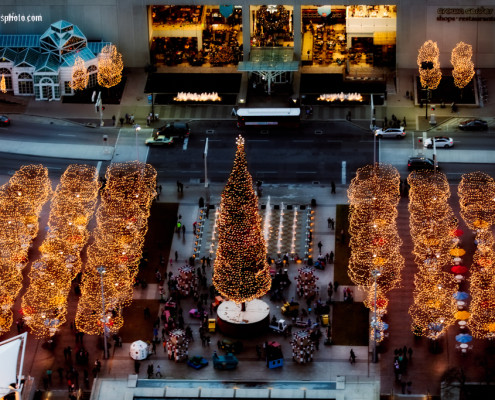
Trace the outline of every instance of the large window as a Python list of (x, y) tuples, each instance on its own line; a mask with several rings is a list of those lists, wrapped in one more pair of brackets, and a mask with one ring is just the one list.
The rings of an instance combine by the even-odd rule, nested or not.
[(294, 43), (293, 20), (293, 7), (284, 5), (263, 5), (259, 6), (251, 6), (251, 12), (255, 19), (251, 21), (251, 46), (269, 47), (280, 46), (287, 47), (293, 47)]
[(32, 75), (31, 75), (27, 73), (21, 73), (19, 76), (18, 82), (18, 86), (19, 94), (34, 94), (33, 79)]
[(88, 83), (87, 87), (89, 88), (97, 86), (97, 67), (93, 65), (92, 65), (88, 67), (87, 71), (89, 75)]
[(242, 7), (231, 5), (194, 5), (186, 6), (158, 5), (150, 7), (150, 35), (152, 39), (150, 45), (150, 56), (153, 64), (164, 64), (170, 66), (182, 65), (187, 66), (218, 66), (237, 65), (242, 59)]

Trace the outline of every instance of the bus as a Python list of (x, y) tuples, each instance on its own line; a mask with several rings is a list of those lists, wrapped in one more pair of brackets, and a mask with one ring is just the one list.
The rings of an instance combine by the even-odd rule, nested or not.
[(300, 108), (241, 108), (237, 110), (238, 123), (237, 124), (238, 128), (244, 128), (262, 126), (296, 128), (300, 126), (300, 115), (301, 111)]

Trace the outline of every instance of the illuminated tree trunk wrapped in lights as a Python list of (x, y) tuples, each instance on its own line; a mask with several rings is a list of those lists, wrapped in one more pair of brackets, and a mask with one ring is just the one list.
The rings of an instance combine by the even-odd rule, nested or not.
[[(398, 172), (393, 166), (377, 164), (363, 167), (358, 170), (348, 189), (348, 195), (350, 206), (349, 225), (351, 256), (349, 260), (349, 276), (354, 283), (363, 288), (367, 293), (366, 306), (375, 309), (375, 293), (377, 294), (377, 318), (373, 322), (371, 333), (372, 340), (381, 341), (384, 336), (385, 325), (380, 319), (386, 312), (387, 300), (385, 296), (386, 292), (400, 285), (400, 273), (404, 265), (404, 260), (400, 252), (401, 240), (398, 235), (396, 224), (397, 208), (400, 197), (400, 176)], [(376, 277), (372, 274), (378, 271)]]
[(476, 232), (475, 241), (477, 245), (471, 269), (470, 288), (472, 299), (470, 305), (470, 315), (467, 325), (474, 337), (482, 339), (495, 339), (495, 263), (494, 238), (491, 230), (495, 220), (495, 182), (492, 177), (481, 172), (464, 174), (458, 189), (462, 216), (467, 225)]
[(223, 192), (218, 220), (218, 246), (214, 265), (213, 284), (222, 296), (239, 304), (261, 297), (269, 291), (271, 282), (269, 266), (266, 260), (266, 246), (261, 228), (261, 220), (258, 210), (258, 201), (253, 188), (252, 178), (247, 169), (247, 164), (243, 138), (239, 136), (237, 140), (237, 150), (232, 171)]
[(430, 339), (435, 340), (442, 336), (455, 321), (456, 302), (453, 296), (458, 287), (454, 277), (449, 273), (443, 272), (443, 268), (452, 261), (450, 251), (456, 244), (451, 234), (458, 226), (452, 210), (448, 203), (450, 192), (449, 184), (444, 174), (427, 171), (418, 171), (410, 174), (408, 178), (408, 183), (410, 187), (409, 194), (410, 230), (414, 245), (413, 253), (419, 269), (414, 278), (415, 289), (413, 295), (413, 303), (409, 309), (409, 313), (412, 318), (412, 329), (415, 334), (425, 336)]
[(432, 90), (436, 89), (441, 81), (442, 75), (440, 68), (439, 55), (439, 50), (436, 42), (429, 40), (423, 44), (418, 53), (417, 63), (419, 68), (420, 79), (422, 87)]
[(71, 282), (81, 270), (81, 252), (89, 237), (87, 225), (94, 212), (99, 188), (98, 175), (94, 166), (72, 164), (65, 171), (61, 178), (52, 200), (48, 224), (49, 231), (44, 241), (40, 247), (41, 257), (38, 261), (34, 262), (30, 274), (30, 285), (22, 301), (22, 310), (26, 324), (30, 327), (32, 333), (39, 337), (46, 337), (53, 336), (61, 325), (66, 321), (67, 299), (71, 286)]
[(112, 164), (106, 171), (107, 184), (101, 196), (101, 203), (97, 213), (97, 228), (93, 234), (94, 242), (88, 249), (88, 260), (84, 270), (81, 288), (82, 295), (78, 305), (76, 316), (76, 327), (87, 334), (110, 334), (118, 332), (124, 323), (122, 315), (123, 308), (132, 302), (133, 286), (141, 257), (151, 204), (156, 194), (156, 172), (150, 165), (137, 162)]
[(82, 90), (86, 88), (88, 84), (89, 78), (89, 74), (85, 66), (84, 61), (81, 57), (77, 56), (75, 59), (72, 72), (72, 80), (68, 85), (74, 90)]
[(475, 73), (474, 68), (474, 64), (471, 59), (472, 59), (472, 46), (463, 42), (459, 42), (456, 46), (452, 51), (451, 56), (451, 62), (454, 68), (452, 74), (454, 79), (454, 83), (458, 88), (462, 89), (470, 82), (473, 77)]
[(112, 45), (105, 45), (103, 48), (99, 56), (98, 65), (97, 81), (100, 86), (108, 88), (115, 86), (121, 82), (123, 67), (122, 55), (117, 50), (116, 46)]
[(22, 270), (28, 261), (28, 252), (31, 242), (38, 233), (38, 218), (43, 205), (48, 199), (51, 194), (51, 183), (48, 176), (48, 169), (41, 165), (29, 165), (22, 167), (10, 178), (9, 182), (0, 188), (0, 332), (5, 332), (9, 330), (13, 320), (11, 308), (22, 286)]

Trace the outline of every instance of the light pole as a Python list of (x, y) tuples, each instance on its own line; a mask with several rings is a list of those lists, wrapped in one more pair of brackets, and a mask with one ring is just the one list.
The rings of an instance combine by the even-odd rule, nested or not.
[(381, 274), (380, 270), (374, 269), (371, 273), (374, 280), (374, 309), (372, 321), (373, 335), (372, 363), (378, 363), (377, 344), (377, 336), (376, 338), (377, 330), (377, 279)]
[(137, 157), (137, 161), (139, 161), (139, 157), (138, 142), (138, 133), (141, 129), (140, 125), (139, 124), (135, 124), (134, 129), (135, 127), (135, 141)]
[(100, 266), (96, 268), (98, 269), (97, 270), (100, 275), (101, 286), (102, 308), (102, 316), (101, 321), (103, 325), (103, 331), (104, 353), (104, 359), (108, 359), (107, 335), (107, 324), (105, 308), (104, 285), (103, 276), (106, 271), (105, 267), (104, 266)]

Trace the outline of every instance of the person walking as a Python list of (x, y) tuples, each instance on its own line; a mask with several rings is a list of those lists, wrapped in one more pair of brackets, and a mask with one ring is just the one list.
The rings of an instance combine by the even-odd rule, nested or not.
[(350, 351), (350, 357), (349, 359), (351, 364), (354, 364), (356, 360), (356, 356), (352, 348)]
[(331, 181), (331, 193), (334, 194), (336, 193), (336, 186), (334, 182), (335, 181)]
[(155, 375), (156, 377), (160, 376), (160, 378), (162, 377), (161, 370), (161, 369), (160, 365), (157, 365), (156, 370), (156, 375)]
[(321, 240), (320, 242), (319, 240), (317, 247), (318, 245), (319, 251), (320, 255), (321, 254), (322, 246)]
[(333, 264), (334, 260), (334, 253), (332, 250), (329, 255), (329, 263), (332, 264)]

